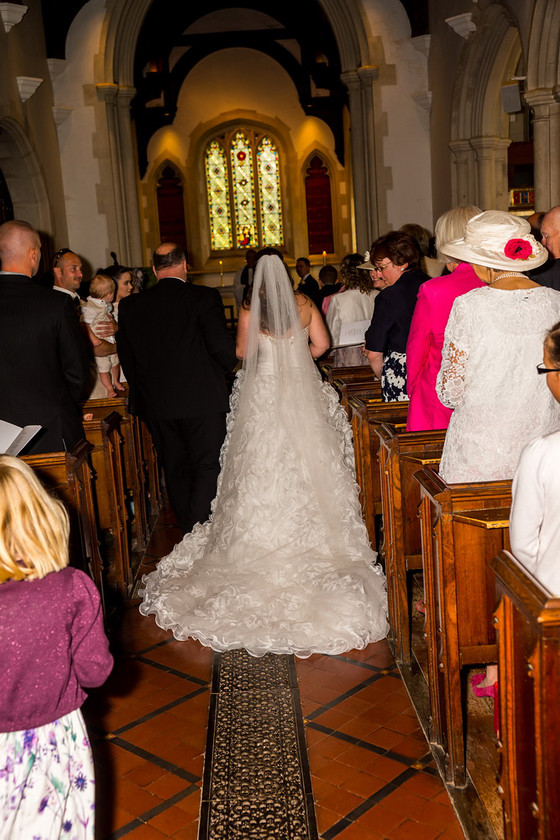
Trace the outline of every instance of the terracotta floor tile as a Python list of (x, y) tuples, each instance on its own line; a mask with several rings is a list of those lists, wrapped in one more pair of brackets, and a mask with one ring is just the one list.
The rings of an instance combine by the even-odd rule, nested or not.
[(336, 761), (332, 760), (321, 769), (312, 771), (314, 775), (323, 780), (331, 783), (338, 787), (346, 788), (346, 783), (355, 773), (355, 769)]
[(385, 837), (392, 837), (392, 832), (405, 821), (405, 817), (397, 815), (392, 811), (386, 809), (381, 805), (376, 805), (359, 818), (356, 822), (368, 829), (378, 833)]
[(178, 831), (171, 836), (176, 840), (198, 840), (198, 825), (195, 823), (191, 823), (186, 825)]
[(386, 781), (391, 781), (406, 769), (403, 764), (392, 759), (381, 756), (374, 756), (369, 764), (362, 768), (365, 772), (369, 772), (373, 775)]
[(423, 772), (419, 772), (413, 777), (405, 782), (401, 787), (402, 790), (406, 790), (429, 799), (433, 799), (439, 794), (443, 792), (447, 798), (447, 793), (441, 779)]
[(164, 800), (170, 798), (180, 791), (185, 790), (190, 784), (172, 773), (167, 773), (146, 786), (146, 789), (151, 793), (162, 798)]
[(339, 821), (340, 817), (338, 814), (319, 804), (315, 806), (316, 817), (319, 833), (322, 834), (328, 830), (333, 825)]
[(150, 820), (150, 825), (163, 832), (167, 836), (174, 835), (172, 834), (184, 827), (186, 820), (185, 812), (175, 805), (168, 808)]
[(199, 788), (196, 788), (192, 793), (177, 802), (177, 806), (185, 815), (187, 820), (194, 821), (198, 820), (200, 812), (201, 798), (201, 792)]
[(397, 753), (396, 745), (402, 743), (402, 735), (391, 730), (382, 727), (378, 727), (373, 730), (364, 738), (367, 742), (385, 749), (394, 749)]
[(421, 730), (417, 718), (406, 714), (400, 714), (384, 722), (386, 727), (400, 733), (409, 735), (417, 733)]
[(126, 835), (127, 839), (131, 837), (131, 840), (161, 840), (161, 838), (168, 838), (168, 835), (154, 828), (150, 824), (145, 824), (140, 827), (132, 831)]
[(347, 743), (334, 737), (330, 737), (322, 740), (315, 744), (309, 746), (308, 750), (311, 756), (314, 754), (334, 758), (340, 755), (347, 750)]
[(341, 787), (366, 799), (370, 797), (386, 784), (385, 780), (380, 779), (367, 773), (359, 772), (353, 772), (353, 773), (341, 786)]
[(146, 787), (161, 777), (166, 775), (166, 771), (160, 767), (147, 761), (144, 762), (144, 763), (134, 768), (124, 775), (125, 777), (140, 787)]
[[(399, 813), (404, 817), (408, 817), (415, 820), (419, 820), (419, 814), (427, 803), (426, 799), (406, 790), (400, 785), (397, 789), (384, 798), (383, 803), (384, 807)], [(429, 803), (437, 808), (439, 806), (433, 803)]]
[(429, 746), (422, 733), (421, 732), (417, 735), (413, 735), (398, 741), (392, 749), (397, 753), (412, 758), (419, 758), (429, 753)]
[(433, 840), (437, 835), (437, 829), (417, 823), (411, 820), (407, 820), (391, 832), (391, 840)]
[(338, 836), (342, 840), (384, 840), (383, 836), (365, 828), (359, 823), (353, 823)]
[(437, 836), (437, 840), (464, 840), (465, 836), (462, 831), (457, 820), (454, 824), (452, 824), (445, 829), (443, 833), (442, 833)]
[(451, 825), (456, 824), (456, 817), (450, 802), (446, 805), (431, 801), (427, 801), (418, 811), (414, 818), (420, 823), (437, 828), (441, 831)]
[(347, 731), (343, 729), (344, 725), (349, 723), (353, 718), (350, 716), (341, 712), (336, 708), (329, 710), (314, 718), (314, 722), (327, 727), (336, 731), (340, 729)]
[(372, 737), (373, 733), (379, 730), (379, 725), (375, 721), (360, 717), (361, 718), (354, 717), (346, 723), (344, 723), (338, 727), (339, 731), (365, 741), (371, 741), (376, 742)]

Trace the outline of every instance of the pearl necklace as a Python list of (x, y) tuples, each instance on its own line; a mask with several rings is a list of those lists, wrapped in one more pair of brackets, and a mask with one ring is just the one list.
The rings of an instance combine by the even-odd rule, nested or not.
[(512, 277), (521, 277), (527, 279), (525, 274), (518, 272), (512, 271), (510, 272), (502, 272), (497, 275), (493, 280), (487, 283), (487, 285), (492, 285), (502, 279)]

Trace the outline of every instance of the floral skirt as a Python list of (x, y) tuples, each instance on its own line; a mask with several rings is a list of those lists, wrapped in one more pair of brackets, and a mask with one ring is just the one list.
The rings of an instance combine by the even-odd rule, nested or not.
[(89, 740), (81, 712), (76, 710), (51, 723), (33, 729), (4, 733), (0, 733), (0, 839), (5, 840), (52, 840), (59, 838), (66, 840), (94, 840), (94, 781), (93, 762)]
[(408, 396), (406, 388), (406, 353), (393, 351), (389, 355), (384, 357), (381, 380), (382, 396), (383, 401), (404, 401), (408, 400)]

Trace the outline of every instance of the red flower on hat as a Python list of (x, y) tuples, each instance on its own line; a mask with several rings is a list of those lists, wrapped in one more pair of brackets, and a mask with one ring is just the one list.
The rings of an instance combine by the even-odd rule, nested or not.
[(506, 244), (504, 250), (505, 256), (511, 259), (516, 259), (525, 260), (533, 256), (533, 252), (531, 244), (526, 239), (515, 238), (509, 240)]

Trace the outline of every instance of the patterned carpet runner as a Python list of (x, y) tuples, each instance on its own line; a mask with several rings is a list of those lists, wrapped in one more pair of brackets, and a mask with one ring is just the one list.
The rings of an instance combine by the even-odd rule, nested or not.
[(297, 681), (293, 657), (269, 654), (261, 658), (252, 657), (242, 649), (215, 655), (202, 800), (199, 840), (314, 840), (318, 838)]

